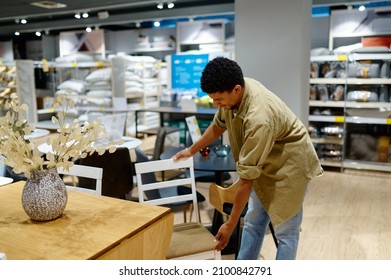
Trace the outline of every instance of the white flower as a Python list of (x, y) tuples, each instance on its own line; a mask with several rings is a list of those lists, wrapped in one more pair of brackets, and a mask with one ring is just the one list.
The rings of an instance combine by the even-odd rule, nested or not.
[(52, 121), (58, 124), (59, 128), (54, 136), (48, 138), (48, 143), (51, 147), (52, 151), (46, 154), (45, 159), (33, 142), (25, 138), (25, 135), (31, 133), (35, 127), (24, 119), (28, 108), (26, 104), (19, 105), (16, 94), (12, 94), (9, 99), (5, 102), (4, 107), (8, 111), (4, 117), (0, 117), (0, 154), (3, 155), (5, 164), (13, 168), (14, 173), (24, 173), (25, 177), (29, 177), (32, 170), (40, 170), (61, 167), (67, 170), (71, 167), (78, 158), (83, 158), (96, 152), (101, 155), (107, 150), (111, 153), (115, 151), (116, 143), (110, 141), (108, 145), (101, 145), (98, 147), (94, 147), (94, 142), (107, 136), (107, 132), (103, 125), (96, 121), (91, 123), (87, 122), (81, 122), (77, 119), (68, 124), (65, 120), (67, 110), (74, 107), (74, 103), (68, 95), (58, 95), (55, 100), (54, 107), (57, 112), (57, 117), (53, 117)]

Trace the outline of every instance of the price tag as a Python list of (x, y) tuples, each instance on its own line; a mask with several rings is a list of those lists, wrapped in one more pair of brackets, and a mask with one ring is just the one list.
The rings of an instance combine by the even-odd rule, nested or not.
[(386, 119), (386, 124), (389, 125), (391, 125), (391, 119), (389, 118)]
[(347, 55), (343, 54), (344, 55), (338, 55), (337, 58), (338, 61), (346, 61), (347, 59)]
[(344, 117), (342, 116), (338, 116), (336, 117), (335, 118), (335, 122), (342, 123), (344, 122)]
[(71, 67), (76, 68), (77, 67), (77, 63), (78, 62), (74, 61), (71, 63)]
[(43, 72), (49, 72), (49, 70), (48, 61), (45, 59), (43, 59), (42, 62), (42, 66)]
[(102, 61), (98, 61), (97, 66), (100, 67), (104, 67), (104, 63)]

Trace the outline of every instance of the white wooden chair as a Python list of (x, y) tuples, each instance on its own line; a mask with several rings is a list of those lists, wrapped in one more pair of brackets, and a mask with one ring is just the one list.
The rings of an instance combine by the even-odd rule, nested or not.
[(60, 174), (88, 178), (97, 180), (96, 181), (96, 185), (95, 190), (82, 187), (83, 186), (72, 186), (66, 185), (67, 189), (72, 190), (99, 195), (103, 194), (102, 193), (102, 186), (103, 168), (75, 164), (67, 171), (61, 168), (57, 168), (58, 173)]
[[(136, 163), (135, 167), (139, 200), (140, 203), (146, 203), (156, 205), (164, 205), (176, 202), (185, 201), (193, 201), (195, 220), (198, 222), (175, 224), (172, 235), (169, 248), (166, 257), (168, 259), (221, 259), (221, 252), (214, 250), (215, 243), (213, 235), (201, 224), (198, 209), (193, 164), (193, 157), (174, 162), (172, 159), (151, 161)], [(163, 188), (175, 187), (180, 185), (189, 187), (189, 194), (181, 195), (175, 195), (168, 197), (145, 200), (145, 191), (157, 190)], [(143, 182), (143, 177), (148, 178), (148, 173), (151, 173), (179, 169), (189, 169), (190, 178), (167, 178), (163, 181), (157, 181), (151, 182), (146, 179)]]

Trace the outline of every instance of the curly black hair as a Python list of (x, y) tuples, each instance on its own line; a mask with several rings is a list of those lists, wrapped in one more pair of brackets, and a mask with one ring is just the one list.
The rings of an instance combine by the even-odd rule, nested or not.
[(203, 92), (208, 93), (214, 93), (219, 92), (232, 91), (235, 86), (238, 85), (244, 86), (244, 79), (242, 70), (240, 66), (234, 61), (224, 57), (217, 57), (207, 63), (202, 73), (201, 80), (201, 88)]

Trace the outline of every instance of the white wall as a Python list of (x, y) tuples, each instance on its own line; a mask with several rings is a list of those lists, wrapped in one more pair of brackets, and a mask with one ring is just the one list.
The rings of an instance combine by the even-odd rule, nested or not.
[(235, 2), (235, 55), (237, 62), (241, 65), (245, 75), (257, 79), (282, 99), (304, 123), (308, 124), (308, 105), (310, 53), (311, 35), (311, 1), (305, 0), (240, 0)]

